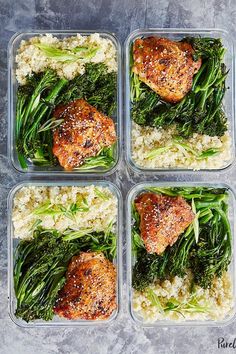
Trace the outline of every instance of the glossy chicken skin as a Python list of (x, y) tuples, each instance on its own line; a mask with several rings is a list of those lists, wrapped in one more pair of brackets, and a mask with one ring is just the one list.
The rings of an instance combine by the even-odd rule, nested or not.
[(166, 38), (150, 37), (142, 39), (140, 38), (135, 40), (133, 47), (133, 57), (134, 61), (133, 68), (133, 72), (139, 76), (140, 80), (145, 83), (160, 96), (163, 100), (171, 103), (175, 103), (181, 100), (191, 89), (194, 74), (196, 74), (201, 65), (201, 59), (195, 62), (193, 59), (193, 49), (191, 45), (185, 42), (178, 42), (172, 41)]
[(135, 203), (136, 208), (140, 216), (140, 225), (141, 235), (146, 249), (148, 253), (153, 253), (162, 254), (168, 245), (172, 246), (177, 240), (179, 236), (192, 222), (195, 216), (189, 204), (181, 197), (172, 197), (160, 195), (153, 193), (144, 193), (136, 198)]
[(60, 316), (69, 319), (102, 320), (107, 319), (117, 307), (116, 300), (116, 271), (115, 267), (102, 253), (90, 252), (85, 252), (73, 257), (69, 265), (66, 277), (66, 283), (59, 293), (58, 299), (54, 308), (54, 312)]
[(54, 112), (54, 117), (57, 119), (65, 119), (59, 127), (55, 129), (53, 136), (53, 153), (58, 159), (61, 166), (68, 170), (78, 167), (83, 164), (85, 158), (88, 157), (96, 156), (103, 147), (111, 146), (116, 140), (116, 135), (114, 123), (112, 119), (97, 111), (97, 109), (90, 105), (83, 99), (78, 99), (65, 106), (58, 106)]

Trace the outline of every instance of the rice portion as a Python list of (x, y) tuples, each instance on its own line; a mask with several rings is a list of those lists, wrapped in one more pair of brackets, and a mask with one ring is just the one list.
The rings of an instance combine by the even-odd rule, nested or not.
[[(116, 222), (117, 214), (117, 197), (111, 192), (109, 188), (91, 185), (83, 187), (72, 186), (58, 187), (23, 187), (15, 194), (14, 201), (12, 218), (14, 230), (14, 238), (29, 239), (32, 235), (32, 229), (37, 221), (41, 220), (40, 225), (44, 228), (52, 228), (59, 231), (63, 231), (69, 228), (75, 230), (91, 228), (92, 231), (104, 231), (114, 223)], [(55, 206), (61, 205), (65, 208), (69, 208), (74, 203), (80, 203), (82, 199), (86, 201), (88, 211), (77, 211), (74, 217), (69, 217), (64, 213), (57, 215), (35, 215), (35, 209), (41, 207), (50, 202), (51, 210)]]
[[(57, 73), (59, 77), (63, 77), (69, 80), (73, 79), (76, 75), (84, 73), (85, 64), (86, 62), (99, 63), (104, 63), (108, 68), (108, 72), (117, 71), (117, 54), (116, 49), (111, 40), (102, 37), (97, 33), (86, 36), (79, 35), (67, 37), (62, 40), (49, 34), (33, 37), (28, 40), (22, 40), (16, 56), (16, 62), (17, 66), (16, 71), (16, 76), (18, 83), (22, 85), (26, 83), (26, 77), (32, 75), (32, 73), (37, 73), (45, 71), (48, 68), (54, 69)], [(53, 58), (49, 58), (35, 45), (42, 44), (50, 45), (58, 49), (66, 50), (67, 49), (71, 50), (79, 46), (87, 46), (94, 45), (98, 47), (96, 54), (91, 58), (81, 59), (71, 62), (65, 62), (59, 61)]]
[(175, 126), (173, 126), (167, 129), (144, 126), (140, 126), (132, 121), (132, 159), (139, 167), (155, 169), (156, 168), (181, 168), (198, 170), (201, 169), (216, 169), (224, 167), (229, 163), (232, 157), (231, 152), (231, 138), (229, 132), (226, 132), (222, 137), (203, 135), (194, 133), (192, 137), (183, 142), (187, 144), (199, 154), (211, 148), (216, 148), (220, 150), (216, 155), (203, 159), (199, 159), (189, 151), (183, 148), (174, 146), (167, 149), (151, 159), (147, 157), (153, 150), (158, 148), (172, 145), (174, 136), (178, 135)]
[[(160, 304), (163, 309), (167, 306), (168, 302), (176, 303), (180, 303), (180, 307), (175, 311), (162, 311), (150, 301), (147, 290), (143, 292), (134, 291), (133, 296), (133, 309), (137, 317), (141, 317), (145, 323), (152, 323), (158, 320), (170, 320), (174, 321), (195, 320), (222, 320), (231, 315), (233, 310), (233, 294), (231, 278), (229, 272), (224, 272), (221, 278), (214, 278), (211, 289), (204, 289), (198, 286), (194, 286), (194, 294), (190, 293), (192, 277), (191, 271), (190, 271), (182, 278), (175, 276), (169, 280), (159, 281), (149, 287), (157, 297), (158, 296)], [(194, 301), (202, 309), (206, 310), (198, 313), (191, 308), (191, 301)]]

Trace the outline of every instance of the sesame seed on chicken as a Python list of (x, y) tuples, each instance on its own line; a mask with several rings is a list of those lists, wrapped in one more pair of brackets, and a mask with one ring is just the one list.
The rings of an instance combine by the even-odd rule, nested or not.
[(79, 255), (73, 257), (69, 265), (66, 276), (66, 282), (63, 288), (60, 290), (58, 299), (54, 308), (54, 312), (60, 316), (69, 319), (102, 320), (109, 318), (114, 310), (117, 308), (116, 297), (116, 271), (115, 267), (102, 253), (90, 252), (83, 252)]
[(134, 59), (133, 72), (139, 76), (139, 79), (145, 83), (165, 101), (173, 103), (179, 102), (191, 89), (192, 85), (193, 77), (198, 71), (201, 65), (201, 59), (195, 62), (193, 59), (193, 48), (189, 43), (183, 42), (177, 42), (164, 38), (153, 37), (141, 38), (136, 39), (133, 46), (133, 57)]
[(53, 153), (58, 159), (61, 166), (68, 170), (78, 167), (83, 164), (85, 158), (90, 157), (97, 156), (102, 148), (111, 146), (116, 140), (115, 126), (113, 120), (101, 113), (94, 107), (89, 104), (83, 99), (78, 99), (65, 106), (58, 106), (54, 112), (54, 117), (57, 119), (65, 119), (55, 130), (53, 136)]
[(158, 195), (154, 193), (144, 193), (136, 198), (135, 205), (140, 216), (140, 224), (141, 236), (144, 242), (144, 244), (148, 253), (153, 253), (162, 254), (168, 245), (172, 246), (177, 240), (181, 233), (190, 225), (194, 218), (194, 214), (189, 204), (181, 196), (173, 197)]

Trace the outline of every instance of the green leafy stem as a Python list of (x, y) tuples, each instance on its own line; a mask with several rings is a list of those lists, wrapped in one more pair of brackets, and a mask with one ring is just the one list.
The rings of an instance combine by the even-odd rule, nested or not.
[(175, 137), (172, 142), (171, 144), (161, 147), (153, 149), (149, 152), (147, 153), (146, 157), (149, 161), (168, 151), (174, 148), (176, 148), (187, 153), (187, 152), (191, 154), (195, 159), (200, 160), (206, 159), (217, 155), (221, 153), (221, 149), (216, 147), (214, 148), (209, 148), (201, 152), (199, 152), (193, 148), (189, 145), (185, 143), (181, 137)]

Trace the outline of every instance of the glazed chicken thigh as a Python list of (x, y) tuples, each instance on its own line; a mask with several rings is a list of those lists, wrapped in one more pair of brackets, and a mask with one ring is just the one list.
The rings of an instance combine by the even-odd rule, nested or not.
[(192, 86), (193, 77), (197, 72), (201, 65), (201, 59), (195, 62), (193, 59), (193, 49), (191, 45), (186, 42), (177, 42), (164, 38), (153, 37), (141, 38), (135, 40), (133, 47), (133, 55), (134, 61), (133, 68), (133, 72), (138, 75), (140, 80), (146, 84), (160, 96), (163, 100), (171, 103), (175, 103), (181, 100), (190, 90)]
[(90, 252), (85, 252), (72, 258), (67, 271), (65, 286), (60, 290), (58, 299), (54, 308), (54, 312), (60, 316), (70, 319), (101, 320), (107, 319), (117, 307), (116, 302), (116, 271), (115, 267), (102, 253)]
[(168, 245), (172, 246), (177, 240), (180, 234), (190, 225), (194, 218), (194, 214), (188, 203), (181, 197), (173, 197), (158, 195), (154, 193), (144, 193), (136, 198), (135, 203), (136, 208), (140, 216), (140, 225), (141, 235), (146, 249), (148, 253), (153, 253), (162, 254)]
[(111, 146), (116, 140), (115, 126), (113, 120), (101, 113), (94, 107), (89, 104), (83, 99), (78, 99), (65, 106), (58, 106), (54, 112), (54, 117), (57, 119), (65, 119), (54, 132), (53, 137), (53, 153), (58, 159), (61, 166), (68, 170), (78, 167), (83, 163), (85, 158), (96, 156), (102, 148)]

